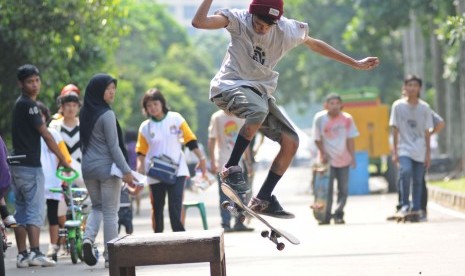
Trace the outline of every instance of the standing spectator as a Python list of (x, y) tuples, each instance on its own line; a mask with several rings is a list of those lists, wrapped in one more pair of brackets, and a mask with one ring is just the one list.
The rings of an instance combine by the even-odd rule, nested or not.
[[(110, 105), (115, 100), (117, 80), (106, 74), (95, 74), (87, 85), (84, 98), (84, 103), (80, 113), (80, 130), (83, 156), (82, 163), (83, 178), (92, 202), (92, 208), (87, 220), (84, 236), (83, 247), (83, 256), (86, 264), (92, 266), (96, 264), (98, 256), (94, 243), (103, 217), (104, 239), (104, 251), (105, 267), (108, 267), (107, 242), (118, 236), (118, 211), (122, 181), (132, 185), (133, 179), (130, 168), (125, 157), (126, 151), (120, 126)], [(111, 175), (111, 168), (114, 163), (123, 173), (122, 180)]]
[[(44, 175), (45, 183), (45, 194), (47, 210), (47, 216), (49, 227), (50, 242), (47, 257), (52, 257), (52, 259), (56, 260), (60, 244), (58, 233), (59, 233), (59, 227), (63, 228), (66, 220), (66, 212), (67, 210), (63, 195), (51, 192), (50, 188), (62, 188), (62, 182), (56, 175), (56, 169), (58, 164), (58, 160), (54, 154), (50, 150), (43, 139), (41, 139), (41, 163)], [(63, 140), (63, 139), (57, 130), (49, 127), (48, 129), (62, 153), (70, 164), (72, 162), (71, 157)], [(42, 120), (47, 123), (50, 121), (50, 110), (41, 102), (37, 101), (37, 104), (42, 115)]]
[(81, 104), (79, 97), (80, 91), (78, 87), (72, 84), (68, 84), (63, 88), (59, 97), (57, 100), (61, 116), (57, 119), (54, 118), (50, 123), (50, 127), (55, 128), (61, 135), (73, 160), (75, 160), (80, 163), (82, 159), (81, 143), (80, 139), (79, 122), (78, 114), (80, 110)]
[[(239, 118), (227, 115), (223, 110), (220, 110), (211, 115), (210, 124), (208, 130), (208, 148), (211, 165), (211, 172), (216, 175), (218, 174), (221, 164), (226, 163), (231, 153), (240, 128), (242, 127), (244, 120)], [(231, 215), (229, 211), (220, 207), (221, 216), (222, 221), (221, 225), (225, 232), (240, 231), (252, 231), (253, 229), (246, 227), (237, 217), (233, 228), (231, 228), (230, 223)], [(222, 202), (228, 200), (228, 199), (221, 189), (221, 179), (217, 176), (219, 188), (219, 194), (220, 206)], [(252, 166), (250, 162), (249, 170), (252, 170)], [(244, 153), (249, 153), (249, 150)], [(249, 183), (249, 190), (251, 187)]]
[[(389, 123), (392, 128), (393, 142), (393, 149), (392, 158), (394, 162), (399, 164), (399, 178), (400, 204), (399, 215), (404, 215), (410, 212), (418, 212), (421, 208), (422, 189), (425, 170), (430, 165), (430, 129), (433, 128), (433, 116), (430, 108), (428, 104), (420, 99), (420, 93), (422, 85), (422, 81), (418, 76), (410, 75), (405, 78), (403, 88), (406, 96), (394, 102), (391, 109), (390, 121)], [(411, 183), (412, 185), (412, 205), (409, 200)]]
[[(18, 225), (14, 230), (18, 249), (17, 262), (17, 267), (22, 268), (30, 266), (55, 266), (55, 262), (46, 257), (40, 250), (40, 229), (43, 224), (45, 212), (44, 175), (42, 170), (40, 158), (41, 152), (41, 143), (40, 138), (42, 137), (50, 150), (57, 156), (60, 165), (70, 168), (65, 157), (61, 153), (56, 143), (42, 119), (36, 100), (41, 88), (41, 81), (39, 70), (33, 65), (27, 64), (18, 68), (17, 73), (18, 84), (22, 92), (21, 96), (17, 99), (13, 108), (12, 127), (13, 155), (25, 155), (25, 158), (18, 159), (9, 166), (13, 180), (12, 185), (16, 198), (14, 215)], [(26, 238), (28, 238), (30, 245), (30, 252), (27, 251)]]
[[(332, 207), (332, 200), (334, 180), (337, 179), (337, 205), (334, 214), (334, 222), (337, 224), (344, 224), (344, 208), (346, 204), (348, 196), (348, 189), (349, 167), (356, 167), (356, 161), (354, 155), (354, 140), (359, 134), (351, 115), (342, 111), (342, 99), (338, 94), (332, 93), (326, 97), (325, 106), (325, 110), (319, 112), (315, 115), (313, 123), (313, 135), (319, 154), (319, 162), (323, 164), (329, 163), (330, 167), (329, 186), (328, 192), (330, 196), (327, 204)], [(328, 224), (330, 221), (325, 221), (319, 224)], [(331, 212), (331, 208), (327, 212)]]
[[(426, 221), (427, 219), (427, 212), (428, 192), (426, 182), (426, 172), (423, 177), (422, 186), (422, 193), (421, 202), (420, 215), (419, 217), (420, 221)], [(430, 137), (435, 134), (439, 134), (445, 126), (445, 123), (443, 118), (433, 110), (431, 110), (432, 114), (433, 126), (434, 127), (429, 130), (430, 136)]]
[(163, 232), (164, 228), (164, 218), (163, 213), (166, 194), (168, 194), (168, 205), (171, 227), (174, 232), (185, 230), (181, 220), (182, 205), (185, 181), (189, 173), (179, 136), (183, 137), (184, 145), (194, 152), (200, 161), (196, 166), (202, 170), (203, 177), (206, 173), (206, 158), (202, 154), (198, 146), (197, 139), (184, 118), (178, 113), (169, 110), (165, 99), (161, 92), (157, 89), (150, 89), (145, 94), (142, 100), (142, 106), (145, 113), (149, 118), (140, 124), (136, 150), (138, 155), (137, 164), (137, 169), (140, 173), (144, 173), (148, 172), (152, 157), (160, 157), (164, 155), (170, 158), (179, 165), (176, 183), (172, 184), (160, 182), (154, 179), (148, 179), (148, 184), (150, 184), (150, 191), (153, 197), (152, 208), (156, 233)]
[(287, 211), (281, 206), (273, 192), (276, 186), (288, 168), (298, 148), (299, 142), (298, 134), (276, 105), (275, 100), (272, 94), (276, 89), (279, 75), (274, 69), (280, 60), (292, 49), (299, 45), (304, 45), (312, 51), (340, 62), (357, 69), (368, 70), (376, 67), (379, 62), (378, 58), (372, 57), (356, 60), (338, 51), (323, 41), (308, 36), (308, 24), (289, 19), (282, 16), (284, 11), (283, 0), (252, 0), (248, 10), (228, 9), (217, 10), (214, 15), (207, 15), (212, 5), (213, 0), (203, 0), (200, 5), (192, 21), (193, 26), (200, 29), (225, 29), (230, 33), (231, 41), (221, 68), (211, 82), (209, 98), (221, 109), (240, 118), (245, 118), (245, 122), (239, 133), (230, 157), (221, 169), (220, 174), (223, 182), (229, 185), (239, 193), (245, 193), (248, 185), (244, 179), (242, 169), (239, 165), (239, 161), (250, 142), (259, 130), (267, 137), (280, 144), (280, 149), (258, 194), (250, 200), (249, 207), (258, 213), (281, 218), (295, 218), (294, 214)]

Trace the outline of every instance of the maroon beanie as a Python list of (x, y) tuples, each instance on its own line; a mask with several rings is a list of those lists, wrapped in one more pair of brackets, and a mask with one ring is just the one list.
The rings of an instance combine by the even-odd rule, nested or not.
[(283, 13), (283, 0), (252, 0), (252, 2), (249, 7), (249, 12), (252, 14), (271, 18), (275, 20), (279, 20)]

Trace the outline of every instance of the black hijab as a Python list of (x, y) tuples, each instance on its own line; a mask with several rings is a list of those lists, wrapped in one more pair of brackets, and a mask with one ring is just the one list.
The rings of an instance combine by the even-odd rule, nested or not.
[[(99, 117), (111, 108), (104, 100), (104, 94), (107, 87), (112, 83), (117, 84), (117, 80), (109, 75), (100, 73), (93, 76), (86, 87), (83, 107), (81, 108), (79, 117), (80, 123), (80, 136), (82, 148), (84, 154), (89, 144), (90, 137), (95, 124)], [(121, 128), (117, 119), (116, 121), (117, 133), (119, 142), (119, 146), (127, 161), (127, 151), (124, 142)]]

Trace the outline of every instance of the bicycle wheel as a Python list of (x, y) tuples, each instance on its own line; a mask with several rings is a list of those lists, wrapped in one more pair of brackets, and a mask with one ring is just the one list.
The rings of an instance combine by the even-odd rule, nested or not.
[(76, 247), (78, 258), (82, 261), (83, 261), (82, 246), (82, 237), (80, 232), (79, 235), (76, 236)]
[(78, 253), (76, 245), (76, 240), (73, 238), (69, 240), (70, 249), (70, 253), (71, 259), (73, 264), (76, 264), (78, 260)]

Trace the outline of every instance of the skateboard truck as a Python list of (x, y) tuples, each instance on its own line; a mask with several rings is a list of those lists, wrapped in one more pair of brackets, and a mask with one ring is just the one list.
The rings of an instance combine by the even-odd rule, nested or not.
[(244, 215), (244, 211), (235, 204), (228, 201), (223, 201), (221, 205), (222, 208), (229, 211), (234, 217), (237, 217), (240, 223), (244, 223), (246, 216)]
[(271, 241), (277, 245), (277, 249), (280, 251), (281, 251), (285, 248), (285, 244), (281, 242), (278, 241), (278, 238), (282, 237), (277, 233), (275, 231), (271, 230), (271, 235), (269, 231), (265, 230), (261, 232), (261, 235), (262, 237), (270, 239)]

